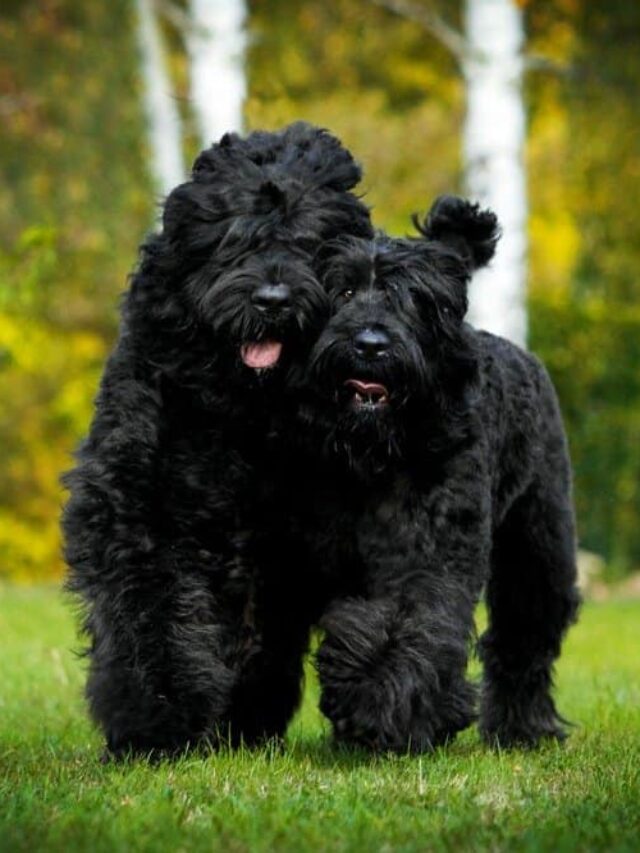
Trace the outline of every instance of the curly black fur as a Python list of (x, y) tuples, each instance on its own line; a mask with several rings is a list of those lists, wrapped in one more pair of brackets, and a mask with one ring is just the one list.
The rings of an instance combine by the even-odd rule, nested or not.
[(273, 470), (269, 450), (272, 426), (287, 407), (287, 392), (327, 318), (329, 303), (313, 267), (317, 246), (340, 235), (371, 235), (368, 210), (350, 191), (360, 178), (360, 169), (334, 136), (299, 122), (278, 133), (254, 133), (245, 139), (230, 134), (197, 157), (190, 180), (175, 189), (165, 201), (162, 232), (149, 237), (123, 303), (121, 336), (105, 370), (90, 432), (79, 452), (77, 467), (64, 478), (71, 493), (63, 518), (70, 587), (86, 607), (85, 629), (90, 640), (87, 694), (92, 715), (102, 727), (110, 753), (176, 751), (221, 737), (251, 741), (282, 733), (299, 699), (302, 657), (307, 645), (309, 616), (292, 614), (288, 597), (294, 554), (280, 553), (261, 534), (272, 503)]
[(333, 313), (309, 358), (307, 399), (301, 410), (308, 455), (296, 490), (295, 525), (313, 555), (313, 570), (323, 576), (331, 604), (321, 622), (326, 634), (317, 658), (322, 693), (321, 704), (338, 738), (380, 749), (421, 751), (451, 738), (476, 717), (474, 691), (465, 674), (474, 627), (473, 609), (485, 585), (491, 623), (480, 644), (485, 671), (479, 726), (486, 741), (504, 746), (536, 744), (543, 736), (563, 737), (564, 731), (551, 696), (551, 669), (564, 633), (576, 613), (574, 522), (568, 453), (556, 397), (544, 368), (533, 356), (502, 339), (474, 330), (464, 322), (468, 282), (474, 269), (490, 261), (499, 235), (495, 216), (459, 199), (439, 199), (420, 228), (422, 239), (342, 240), (326, 264), (324, 279)]

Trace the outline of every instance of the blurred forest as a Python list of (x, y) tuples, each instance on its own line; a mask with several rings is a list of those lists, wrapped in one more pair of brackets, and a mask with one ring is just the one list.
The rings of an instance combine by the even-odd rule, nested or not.
[[(0, 468), (0, 577), (41, 580), (61, 575), (58, 517), (63, 497), (57, 478), (71, 464), (71, 451), (87, 427), (102, 363), (116, 333), (118, 296), (135, 261), (137, 245), (156, 217), (157, 205), (149, 171), (133, 4), (130, 0), (4, 0), (0, 9)], [(556, 383), (569, 431), (575, 472), (581, 546), (605, 557), (612, 578), (640, 568), (640, 233), (635, 205), (640, 195), (640, 4), (635, 0), (523, 0), (529, 52), (545, 57), (526, 77), (530, 219), (529, 315), (531, 348), (545, 360)], [(426, 208), (437, 193), (462, 190), (461, 142), (464, 96), (461, 76), (446, 49), (413, 21), (391, 14), (371, 0), (255, 0), (249, 3), (246, 126), (275, 128), (299, 116), (328, 127), (344, 139), (364, 165), (367, 196), (378, 225), (400, 234), (409, 230), (409, 214)], [(189, 102), (183, 34), (164, 19), (174, 89), (186, 130), (186, 152), (196, 154), (196, 132)], [(462, 14), (458, 0), (436, 0), (453, 22)]]

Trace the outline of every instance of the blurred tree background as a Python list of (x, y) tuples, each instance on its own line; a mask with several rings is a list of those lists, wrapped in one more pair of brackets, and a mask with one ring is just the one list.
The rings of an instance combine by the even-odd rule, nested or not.
[[(132, 0), (4, 0), (0, 12), (0, 158), (3, 178), (0, 187), (0, 578), (51, 579), (62, 573), (57, 519), (63, 498), (57, 476), (71, 464), (71, 451), (87, 427), (102, 363), (116, 333), (118, 296), (135, 261), (136, 246), (155, 219), (157, 203), (150, 174)], [(581, 546), (604, 556), (612, 576), (640, 569), (640, 245), (634, 201), (640, 197), (640, 139), (637, 100), (640, 87), (640, 5), (634, 0), (523, 0), (529, 52), (545, 57), (526, 78), (530, 212), (530, 347), (544, 358), (556, 382), (568, 426), (575, 469)], [(426, 208), (437, 193), (462, 190), (461, 133), (464, 105), (463, 82), (448, 51), (413, 21), (393, 14), (371, 0), (257, 0), (249, 3), (246, 126), (273, 128), (300, 117), (330, 128), (351, 147), (365, 167), (365, 186), (377, 224), (397, 234), (409, 231), (409, 213)], [(185, 151), (193, 156), (198, 145), (188, 97), (188, 70), (182, 35), (175, 16), (163, 18), (173, 84), (185, 128)], [(459, 23), (461, 11), (459, 0), (437, 0), (439, 9)]]

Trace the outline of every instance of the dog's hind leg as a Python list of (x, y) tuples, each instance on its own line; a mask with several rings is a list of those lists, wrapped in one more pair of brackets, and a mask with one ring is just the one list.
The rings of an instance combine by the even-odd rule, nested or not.
[(495, 535), (492, 560), (492, 569), (486, 592), (490, 624), (480, 643), (480, 653), (485, 666), (481, 707), (480, 728), (482, 736), (488, 743), (506, 747), (517, 745), (536, 745), (542, 737), (564, 738), (563, 719), (556, 710), (552, 696), (552, 666), (559, 654), (564, 633), (576, 615), (579, 599), (576, 587), (575, 536), (568, 463), (558, 421), (556, 425), (556, 452), (551, 452), (538, 469), (535, 480), (511, 508)]

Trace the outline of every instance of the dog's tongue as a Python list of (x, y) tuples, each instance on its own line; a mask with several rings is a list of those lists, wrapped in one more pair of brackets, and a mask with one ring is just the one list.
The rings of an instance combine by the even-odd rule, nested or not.
[(268, 368), (274, 366), (278, 361), (280, 357), (282, 349), (282, 343), (277, 341), (268, 340), (259, 342), (244, 344), (241, 349), (241, 357), (244, 364), (249, 367), (255, 369)]
[(355, 389), (359, 393), (364, 396), (378, 395), (387, 397), (388, 393), (387, 388), (383, 385), (378, 383), (366, 382), (354, 379), (349, 379), (344, 384)]

